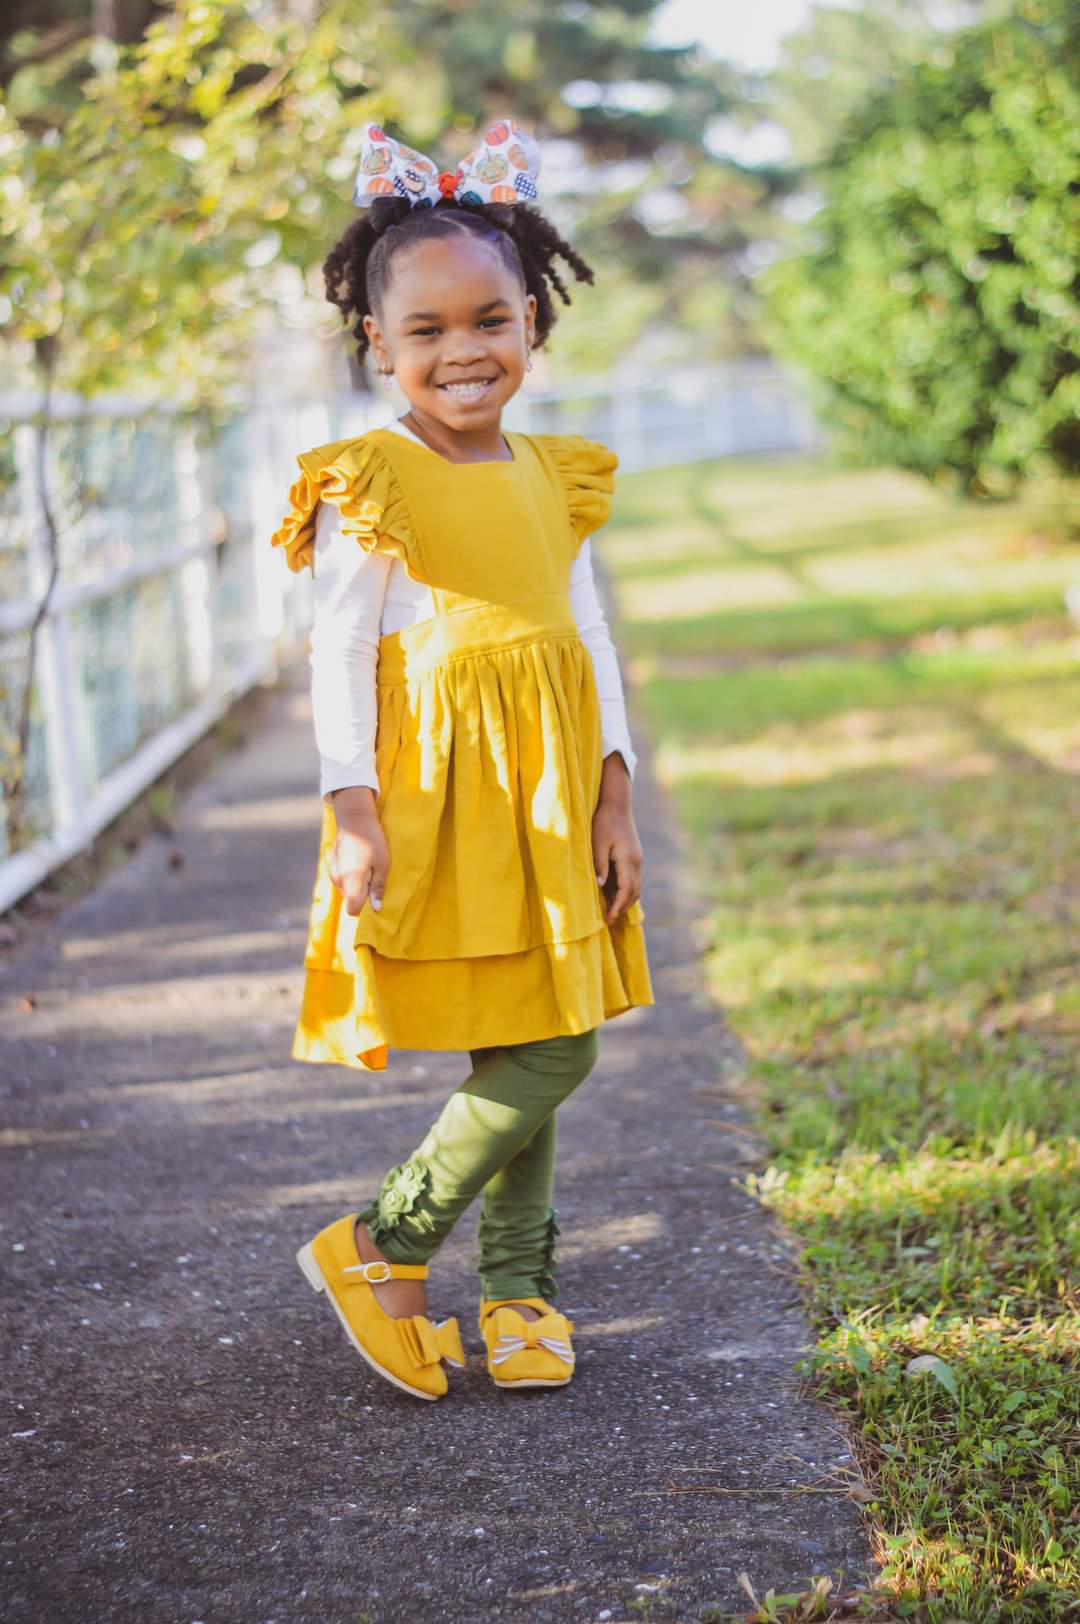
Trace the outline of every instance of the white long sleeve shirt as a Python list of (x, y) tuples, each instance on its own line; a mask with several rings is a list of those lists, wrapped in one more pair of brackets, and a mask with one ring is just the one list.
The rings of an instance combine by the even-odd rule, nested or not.
[[(323, 502), (316, 515), (314, 579), (314, 619), (311, 637), (311, 696), (320, 770), (320, 791), (324, 799), (340, 788), (366, 785), (379, 792), (375, 761), (377, 713), (376, 681), (379, 637), (434, 617), (431, 589), (409, 576), (400, 560), (363, 549), (354, 538), (342, 535), (338, 508)], [(637, 762), (631, 745), (619, 665), (594, 580), (590, 541), (586, 538), (575, 557), (570, 580), (571, 607), (580, 637), (592, 657), (600, 704), (603, 754), (620, 753), (632, 778)], [(389, 427), (421, 444), (404, 426), (395, 421)]]

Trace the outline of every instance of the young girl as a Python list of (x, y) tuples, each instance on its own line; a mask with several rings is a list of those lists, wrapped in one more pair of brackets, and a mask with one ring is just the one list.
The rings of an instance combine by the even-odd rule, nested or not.
[(381, 1070), (389, 1047), (469, 1051), (473, 1068), (414, 1152), (388, 1172), (370, 1203), (330, 1224), (297, 1254), (306, 1278), (330, 1300), (354, 1346), (381, 1376), (413, 1395), (434, 1400), (448, 1389), (444, 1365), (464, 1361), (456, 1319), (435, 1324), (425, 1315), (428, 1262), (471, 1201), (480, 1194), (480, 1319), (491, 1376), (500, 1388), (563, 1385), (573, 1373), (572, 1324), (555, 1309), (553, 1182), (557, 1107), (593, 1068), (599, 1024), (652, 998), (639, 899), (641, 856), (629, 794), (634, 769), (617, 663), (592, 579), (588, 535), (608, 517), (615, 455), (583, 438), (502, 433), (501, 415), (556, 321), (549, 288), (569, 302), (555, 256), (588, 282), (592, 271), (535, 208), (537, 157), (533, 141), (508, 120), (490, 127), (477, 151), (452, 175), (368, 126), (354, 200), (368, 207), (325, 260), (326, 290), (388, 382), (394, 374), (410, 405), (399, 423), (302, 454), (290, 512), (273, 538), (294, 570), (313, 568), (312, 697), (325, 810), (294, 1056)]

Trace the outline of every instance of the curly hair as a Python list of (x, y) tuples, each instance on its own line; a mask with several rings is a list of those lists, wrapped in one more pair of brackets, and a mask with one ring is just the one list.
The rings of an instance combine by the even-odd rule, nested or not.
[(491, 244), (520, 281), (524, 291), (536, 296), (535, 347), (542, 348), (558, 317), (549, 289), (554, 291), (566, 306), (571, 298), (554, 261), (561, 257), (579, 281), (594, 282), (593, 270), (541, 212), (526, 205), (470, 204), (443, 197), (433, 207), (414, 207), (404, 198), (379, 197), (351, 224), (325, 258), (323, 271), (328, 301), (338, 306), (357, 343), (357, 361), (362, 361), (370, 346), (362, 321), (370, 313), (377, 313), (389, 280), (392, 257), (421, 241), (465, 233)]

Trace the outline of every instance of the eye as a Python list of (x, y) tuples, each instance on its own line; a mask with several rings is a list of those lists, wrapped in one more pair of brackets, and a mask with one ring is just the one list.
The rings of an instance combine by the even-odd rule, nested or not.
[(438, 332), (437, 327), (426, 327), (418, 329), (410, 330), (407, 336), (429, 336)]
[(489, 317), (482, 320), (480, 324), (482, 327), (491, 326), (498, 326), (505, 325), (508, 319), (503, 317)]

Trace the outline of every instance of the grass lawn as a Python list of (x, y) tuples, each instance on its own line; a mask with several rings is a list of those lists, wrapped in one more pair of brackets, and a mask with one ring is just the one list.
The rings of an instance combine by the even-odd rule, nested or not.
[(1052, 488), (987, 510), (957, 504), (908, 475), (847, 470), (803, 458), (724, 462), (626, 477), (603, 549), (622, 604), (624, 650), (658, 746), (658, 764), (697, 846), (703, 907), (709, 916), (708, 977), (749, 1057), (739, 1089), (770, 1149), (770, 1165), (749, 1182), (801, 1241), (800, 1271), (817, 1340), (803, 1372), (857, 1423), (863, 1470), (877, 1497), (867, 1510), (894, 1614), (929, 1622), (1080, 1618), (1080, 630), (1063, 612), (1064, 587), (1080, 584), (1080, 506)]

